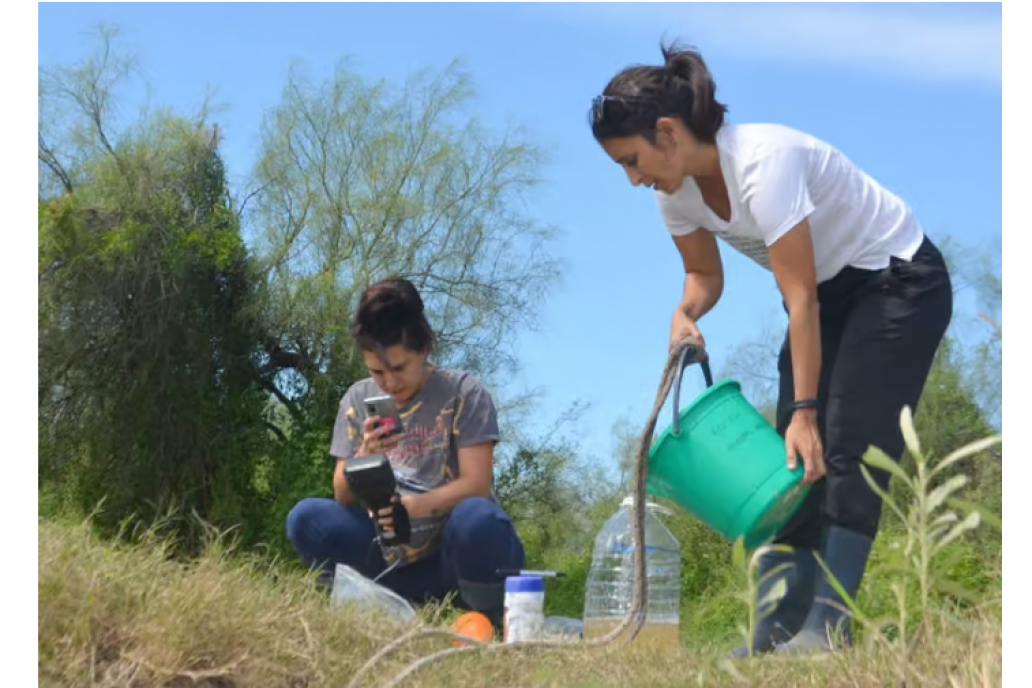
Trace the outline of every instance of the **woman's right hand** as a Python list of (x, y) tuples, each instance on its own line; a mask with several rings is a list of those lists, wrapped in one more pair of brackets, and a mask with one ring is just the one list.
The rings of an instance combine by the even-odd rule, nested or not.
[(370, 416), (365, 419), (363, 426), (363, 437), (357, 456), (365, 456), (388, 451), (397, 445), (400, 438), (399, 434), (395, 433), (385, 437), (387, 430), (383, 425), (378, 424), (379, 416)]
[(669, 347), (670, 354), (674, 352), (676, 346), (684, 339), (689, 336), (697, 339), (702, 346), (705, 347), (705, 341), (694, 320), (679, 307), (675, 311), (672, 320)]

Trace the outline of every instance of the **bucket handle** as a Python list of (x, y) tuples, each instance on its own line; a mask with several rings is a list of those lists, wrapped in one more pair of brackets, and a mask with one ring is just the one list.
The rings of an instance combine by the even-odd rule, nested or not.
[(698, 361), (702, 369), (707, 388), (712, 387), (713, 381), (708, 359), (703, 350), (692, 345), (687, 345), (681, 350), (673, 392), (673, 419), (672, 434), (677, 437), (680, 433), (680, 389), (685, 368), (701, 354), (703, 358)]

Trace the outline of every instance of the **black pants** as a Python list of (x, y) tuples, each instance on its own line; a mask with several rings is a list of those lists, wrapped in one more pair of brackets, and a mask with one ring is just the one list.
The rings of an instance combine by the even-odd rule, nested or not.
[[(906, 404), (915, 411), (937, 350), (952, 317), (953, 299), (951, 279), (939, 250), (926, 238), (910, 262), (895, 258), (885, 270), (863, 270), (849, 267), (818, 286), (822, 355), (818, 397), (821, 403), (817, 418), (825, 451), (826, 477), (814, 485), (805, 503), (775, 538), (776, 542), (797, 547), (820, 548), (825, 525), (835, 525), (874, 537), (878, 529), (883, 504), (861, 473), (862, 456), (872, 444), (899, 462), (904, 449), (899, 413)], [(779, 358), (780, 383), (777, 430), (783, 437), (791, 420), (794, 386), (789, 337), (787, 333)], [(868, 466), (869, 473), (884, 489), (888, 484), (890, 475)]]

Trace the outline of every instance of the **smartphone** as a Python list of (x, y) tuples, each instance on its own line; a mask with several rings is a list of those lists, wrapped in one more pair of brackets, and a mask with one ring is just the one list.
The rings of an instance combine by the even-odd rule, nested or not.
[(365, 406), (369, 416), (376, 416), (380, 418), (379, 425), (385, 426), (387, 430), (385, 436), (390, 436), (396, 434), (400, 434), (403, 430), (402, 422), (396, 406), (392, 397), (388, 395), (372, 397), (364, 399)]

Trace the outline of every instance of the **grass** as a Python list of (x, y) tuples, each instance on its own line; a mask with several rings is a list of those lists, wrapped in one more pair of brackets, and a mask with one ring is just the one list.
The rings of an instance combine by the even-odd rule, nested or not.
[[(124, 547), (97, 539), (87, 526), (46, 521), (39, 523), (39, 685), (72, 688), (154, 687), (257, 688), (343, 687), (370, 656), (399, 632), (387, 619), (333, 608), (309, 580), (279, 575), (273, 567), (231, 556), (217, 545), (190, 565), (172, 561), (160, 543)], [(880, 644), (820, 660), (765, 658), (732, 664), (723, 659), (727, 648), (675, 653), (571, 648), (468, 655), (450, 658), (412, 677), (406, 685), (468, 688), (473, 686), (603, 688), (622, 686), (901, 686), (898, 656), (889, 644)], [(905, 685), (965, 688), (1001, 685), (1002, 633), (998, 610), (985, 610), (962, 625), (943, 623), (909, 656)], [(366, 685), (381, 685), (417, 655), (448, 646), (446, 640), (420, 641), (385, 663)]]
[[(405, 631), (385, 618), (351, 609), (334, 609), (312, 581), (276, 564), (232, 553), (216, 538), (203, 555), (187, 563), (172, 558), (169, 544), (154, 536), (132, 546), (98, 539), (88, 522), (39, 521), (38, 636), (39, 686), (70, 688), (303, 688), (344, 688), (376, 651)], [(889, 500), (907, 527), (896, 558), (876, 567), (869, 577), (887, 580), (894, 604), (887, 617), (867, 618), (858, 607), (855, 617), (869, 621), (863, 643), (846, 652), (815, 658), (765, 656), (738, 663), (727, 660), (728, 646), (712, 647), (693, 637), (678, 650), (567, 647), (496, 652), (472, 651), (447, 658), (410, 677), (403, 685), (457, 688), (615, 688), (624, 686), (881, 687), (985, 688), (1002, 684), (1002, 597), (972, 601), (972, 593), (942, 577), (941, 554), (976, 527), (983, 517), (951, 497), (963, 481), (954, 477), (935, 484), (936, 469), (922, 455), (907, 411), (902, 418), (909, 449), (916, 458), (916, 475), (897, 475), (916, 495), (908, 510)], [(377, 665), (362, 686), (384, 686), (414, 659), (450, 646), (447, 638), (420, 638)], [(446, 607), (424, 611), (424, 623), (445, 627), (452, 614)], [(947, 467), (989, 445), (983, 441), (957, 451), (937, 465)], [(876, 451), (867, 457), (871, 465), (885, 464)], [(735, 552), (738, 565), (745, 565), (744, 553)], [(961, 518), (949, 505), (968, 514)], [(999, 582), (998, 568), (990, 576)]]

